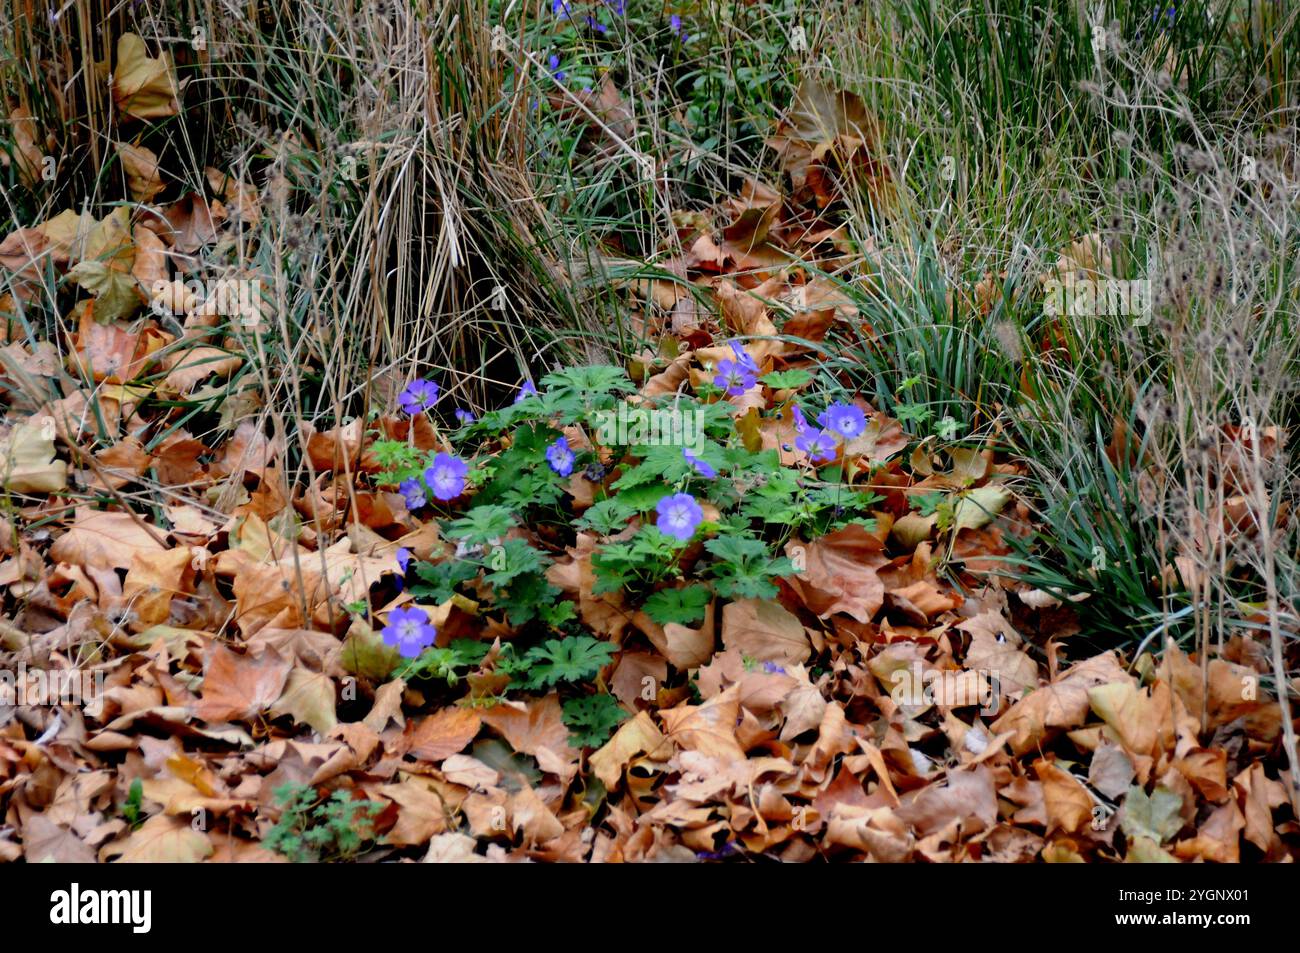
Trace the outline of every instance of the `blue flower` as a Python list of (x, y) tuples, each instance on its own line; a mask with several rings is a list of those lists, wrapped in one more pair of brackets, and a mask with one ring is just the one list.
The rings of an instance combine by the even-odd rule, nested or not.
[(546, 456), (548, 463), (553, 471), (561, 477), (569, 477), (574, 469), (575, 457), (565, 437), (560, 437), (547, 447)]
[(612, 7), (614, 13), (620, 16), (624, 16), (626, 12), (626, 0), (605, 0), (606, 3)]
[(718, 362), (716, 374), (713, 381), (714, 386), (724, 390), (729, 396), (739, 396), (756, 384), (756, 377), (754, 373), (736, 361), (728, 359), (723, 359)]
[(823, 414), (818, 418), (820, 423), (827, 429), (835, 432), (847, 440), (852, 440), (864, 433), (866, 422), (864, 413), (859, 407), (840, 402), (836, 402), (831, 404)]
[(763, 663), (763, 669), (766, 674), (786, 674), (785, 669), (781, 666), (771, 661), (767, 661)]
[(477, 419), (475, 414), (468, 410), (458, 407), (455, 411), (455, 416), (459, 423), (463, 425), (468, 425), (474, 423)]
[(745, 349), (736, 341), (729, 342), (735, 358), (735, 362), (741, 367), (756, 375), (757, 375), (760, 369), (758, 365)]
[(804, 433), (796, 438), (796, 445), (798, 449), (807, 454), (814, 463), (829, 462), (835, 458), (836, 442), (834, 436), (826, 430), (818, 430)]
[(411, 551), (403, 547), (397, 550), (395, 555), (400, 571), (397, 577), (397, 589), (400, 593), (404, 587), (404, 578), (412, 557)]
[(399, 490), (408, 509), (412, 512), (424, 506), (427, 501), (426, 491), (417, 478), (411, 478), (400, 482)]
[(551, 54), (548, 59), (548, 63), (553, 77), (558, 81), (562, 82), (567, 77), (567, 73), (559, 68), (561, 63), (560, 58), (557, 54)]
[(436, 627), (430, 623), (427, 613), (416, 606), (409, 609), (398, 608), (391, 611), (388, 617), (388, 624), (382, 630), (382, 637), (385, 644), (397, 649), (402, 656), (408, 658), (417, 658), (424, 649), (433, 645), (437, 635)]
[(602, 34), (607, 32), (607, 26), (602, 23), (593, 16), (589, 15), (585, 17), (585, 21), (588, 27)]
[(409, 383), (399, 396), (399, 402), (403, 411), (410, 415), (416, 414), (433, 406), (437, 399), (439, 392), (438, 384), (425, 379), (418, 379)]
[(553, 0), (551, 5), (553, 14), (561, 19), (569, 19), (571, 15), (571, 9), (568, 0)]
[(514, 400), (515, 405), (519, 403), (531, 396), (537, 396), (538, 392), (532, 381), (525, 381), (519, 390)]
[(686, 493), (678, 493), (661, 499), (656, 507), (658, 529), (664, 534), (684, 543), (690, 541), (703, 518), (703, 511), (692, 495)]
[(468, 463), (450, 454), (437, 453), (432, 464), (425, 472), (424, 476), (436, 499), (446, 501), (454, 499), (464, 492), (466, 476), (468, 472)]
[(683, 448), (682, 453), (684, 458), (693, 468), (700, 475), (708, 479), (714, 479), (717, 475), (716, 469), (709, 464), (688, 448)]
[(677, 34), (681, 42), (685, 43), (689, 37), (684, 28), (680, 16), (674, 13), (670, 18), (670, 27), (671, 31)]
[(797, 434), (805, 433), (808, 429), (808, 423), (800, 407), (796, 404), (791, 404), (791, 412), (794, 428)]

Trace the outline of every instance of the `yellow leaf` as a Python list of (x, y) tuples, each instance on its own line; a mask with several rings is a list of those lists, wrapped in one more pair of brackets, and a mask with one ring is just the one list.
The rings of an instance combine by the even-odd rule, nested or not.
[(93, 313), (95, 320), (104, 323), (129, 317), (137, 311), (143, 302), (137, 281), (130, 273), (124, 274), (98, 261), (83, 261), (70, 268), (68, 275), (73, 282), (95, 295), (96, 299)]
[(5, 461), (0, 467), (0, 481), (6, 490), (19, 493), (57, 493), (67, 486), (66, 462), (55, 459), (54, 437), (55, 433), (51, 418), (33, 418), (14, 427), (7, 437), (0, 438), (0, 458)]
[(322, 736), (332, 730), (337, 723), (335, 690), (333, 681), (325, 674), (311, 672), (302, 668), (294, 668), (280, 697), (270, 709), (272, 715), (278, 717), (286, 714), (292, 716), (295, 722), (308, 725)]
[(164, 53), (156, 58), (149, 57), (144, 40), (136, 34), (128, 33), (118, 39), (112, 89), (115, 104), (123, 114), (142, 119), (156, 119), (179, 114), (180, 110), (178, 98), (179, 88), (174, 74), (170, 54)]
[(206, 834), (192, 829), (188, 819), (159, 814), (152, 817), (122, 843), (109, 849), (110, 854), (121, 847), (120, 863), (193, 863), (201, 861), (212, 853), (213, 847)]

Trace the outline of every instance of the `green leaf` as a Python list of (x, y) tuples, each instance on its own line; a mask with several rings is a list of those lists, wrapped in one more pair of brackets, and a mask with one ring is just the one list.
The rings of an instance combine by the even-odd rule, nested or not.
[(656, 592), (647, 599), (644, 608), (652, 620), (661, 625), (672, 623), (688, 624), (701, 620), (712, 597), (712, 591), (706, 586), (697, 584), (682, 588), (666, 589)]
[(415, 564), (415, 571), (418, 581), (412, 580), (408, 576), (406, 584), (409, 591), (417, 597), (430, 599), (434, 602), (440, 604), (454, 597), (458, 585), (475, 577), (478, 573), (478, 567), (472, 562), (464, 560), (451, 560), (446, 562), (437, 564), (422, 562)]
[(503, 538), (516, 524), (514, 512), (506, 507), (498, 505), (480, 505), (469, 510), (464, 517), (455, 520), (446, 525), (445, 532), (449, 539), (463, 539), (469, 545), (483, 545), (495, 540)]
[(581, 529), (590, 529), (602, 535), (612, 535), (622, 530), (639, 510), (618, 496), (600, 500), (587, 509), (579, 519), (575, 520), (574, 526)]
[(566, 700), (562, 705), (563, 721), (571, 729), (570, 744), (576, 747), (599, 747), (606, 742), (615, 728), (630, 716), (614, 696), (606, 693)]
[(762, 376), (759, 380), (774, 390), (782, 390), (799, 388), (810, 382), (814, 378), (811, 373), (802, 369), (791, 369), (782, 371), (774, 371)]
[(609, 365), (580, 365), (559, 370), (547, 375), (540, 380), (545, 392), (562, 400), (579, 399), (616, 392), (621, 393), (633, 393), (635, 388), (622, 368)]
[(562, 681), (578, 682), (593, 678), (610, 662), (617, 650), (613, 644), (584, 635), (549, 640), (529, 650), (523, 660), (527, 668), (527, 688), (534, 689), (553, 686)]
[(517, 577), (525, 573), (541, 573), (550, 562), (548, 557), (524, 540), (517, 538), (508, 538), (504, 542), (485, 553), (483, 561), (490, 570), (484, 577), (484, 582), (495, 588), (505, 588)]

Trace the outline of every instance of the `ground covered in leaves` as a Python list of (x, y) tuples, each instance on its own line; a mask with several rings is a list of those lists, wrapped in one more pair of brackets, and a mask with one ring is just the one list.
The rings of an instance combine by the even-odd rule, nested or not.
[[(1292, 859), (1299, 841), (1280, 755), (1281, 712), (1259, 682), (1270, 670), (1263, 643), (1238, 634), (1213, 658), (1190, 657), (1174, 644), (1107, 648), (1079, 625), (1071, 599), (1017, 582), (1007, 570), (1010, 538), (1033, 534), (1031, 511), (1016, 494), (1021, 465), (986, 446), (918, 435), (853, 392), (817, 392), (812, 348), (831, 329), (871, 337), (832, 283), (791, 261), (841, 265), (852, 252), (820, 213), (834, 198), (837, 163), (871, 164), (870, 122), (850, 99), (809, 86), (802, 104), (822, 121), (781, 127), (777, 140), (790, 190), (755, 183), (711, 212), (679, 215), (682, 255), (667, 267), (694, 287), (648, 282), (638, 289), (664, 318), (665, 347), (622, 367), (569, 368), (527, 385), (513, 403), (480, 416), (450, 412), (433, 381), (415, 381), (381, 412), (323, 431), (263, 412), (255, 392), (228, 393), (218, 383), (261, 354), (259, 305), (191, 302), (174, 263), (230, 236), (258, 214), (257, 190), (211, 168), (207, 191), (157, 209), (149, 156), (131, 153), (139, 210), (64, 214), (7, 237), (0, 252), (12, 283), (54, 267), (84, 291), (67, 338), (31, 346), (15, 334), (0, 354), (11, 403), (4, 431), (3, 668), (10, 673), (75, 671), (103, 683), (84, 703), (0, 706), (0, 858), (33, 861), (527, 860), (1220, 861)], [(700, 422), (697, 441), (621, 433), (652, 409)], [(211, 445), (187, 430), (185, 409), (201, 403), (218, 416)], [(140, 86), (115, 90), (126, 109), (149, 92), (149, 57), (135, 47)], [(1061, 258), (1063, 271), (1096, 264), (1087, 240)]]

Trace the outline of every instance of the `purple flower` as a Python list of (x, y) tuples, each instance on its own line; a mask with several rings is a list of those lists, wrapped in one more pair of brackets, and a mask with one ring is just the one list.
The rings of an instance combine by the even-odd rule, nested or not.
[(404, 587), (404, 577), (406, 573), (413, 554), (407, 549), (403, 547), (398, 549), (395, 555), (400, 571), (397, 577), (397, 589), (400, 593)]
[(626, 10), (625, 6), (626, 0), (605, 0), (606, 3), (611, 6), (615, 14), (621, 16), (625, 15)]
[(561, 19), (569, 19), (571, 15), (569, 3), (565, 0), (552, 0), (552, 11), (554, 15)]
[(785, 669), (781, 666), (771, 661), (767, 661), (763, 663), (763, 669), (766, 674), (786, 674)]
[(674, 13), (670, 18), (670, 27), (671, 31), (677, 34), (682, 43), (687, 41), (689, 37), (684, 28), (680, 16)]
[(835, 432), (847, 440), (851, 440), (859, 436), (864, 432), (866, 423), (864, 412), (858, 407), (840, 402), (836, 402), (831, 404), (823, 414), (818, 418), (820, 423), (827, 429)]
[(731, 341), (730, 346), (735, 357), (735, 361), (739, 366), (752, 373), (757, 375), (759, 371), (758, 365), (745, 349), (737, 341)]
[(417, 658), (423, 649), (433, 645), (436, 639), (436, 627), (429, 622), (428, 615), (424, 610), (414, 607), (409, 609), (396, 608), (391, 611), (388, 617), (388, 624), (382, 630), (382, 636), (385, 644), (396, 648), (404, 658)]
[(468, 465), (465, 461), (447, 453), (438, 453), (435, 457), (433, 463), (425, 472), (424, 477), (426, 482), (432, 490), (435, 498), (441, 501), (449, 501), (461, 495), (464, 491)]
[(473, 412), (458, 407), (455, 411), (455, 416), (459, 423), (463, 425), (468, 425), (474, 423), (477, 418)]
[(683, 543), (690, 541), (703, 518), (703, 511), (692, 495), (686, 493), (678, 493), (661, 499), (656, 507), (658, 529), (663, 533)]
[(417, 478), (411, 478), (400, 482), (399, 490), (408, 509), (412, 512), (424, 506), (427, 501), (426, 491)]
[(834, 436), (826, 430), (817, 430), (802, 434), (796, 438), (796, 445), (798, 449), (807, 454), (814, 463), (828, 462), (834, 459), (836, 446), (836, 442)]
[(735, 361), (728, 359), (723, 359), (718, 362), (716, 375), (713, 381), (714, 386), (724, 390), (729, 396), (739, 396), (756, 384), (756, 377), (752, 371)]
[(547, 460), (552, 470), (561, 477), (569, 477), (573, 471), (575, 460), (575, 455), (569, 446), (566, 438), (562, 436), (557, 439), (547, 448), (546, 455)]
[(700, 475), (708, 479), (712, 479), (716, 477), (717, 473), (714, 467), (713, 467), (688, 448), (683, 448), (682, 453), (685, 459), (693, 468)]
[(418, 379), (409, 383), (399, 396), (399, 402), (403, 411), (409, 415), (413, 415), (429, 408), (436, 402), (439, 392), (438, 384), (425, 379)]
[(588, 27), (602, 34), (607, 32), (607, 26), (597, 20), (594, 16), (589, 15), (585, 17), (585, 21)]
[(567, 77), (567, 73), (560, 69), (560, 58), (556, 53), (549, 56), (548, 62), (552, 75), (556, 80), (561, 82)]
[(795, 430), (797, 434), (804, 434), (808, 429), (808, 423), (802, 411), (797, 404), (791, 404), (791, 412)]
[(537, 396), (538, 392), (531, 381), (525, 381), (519, 390), (514, 400), (515, 405), (519, 403), (531, 396)]

